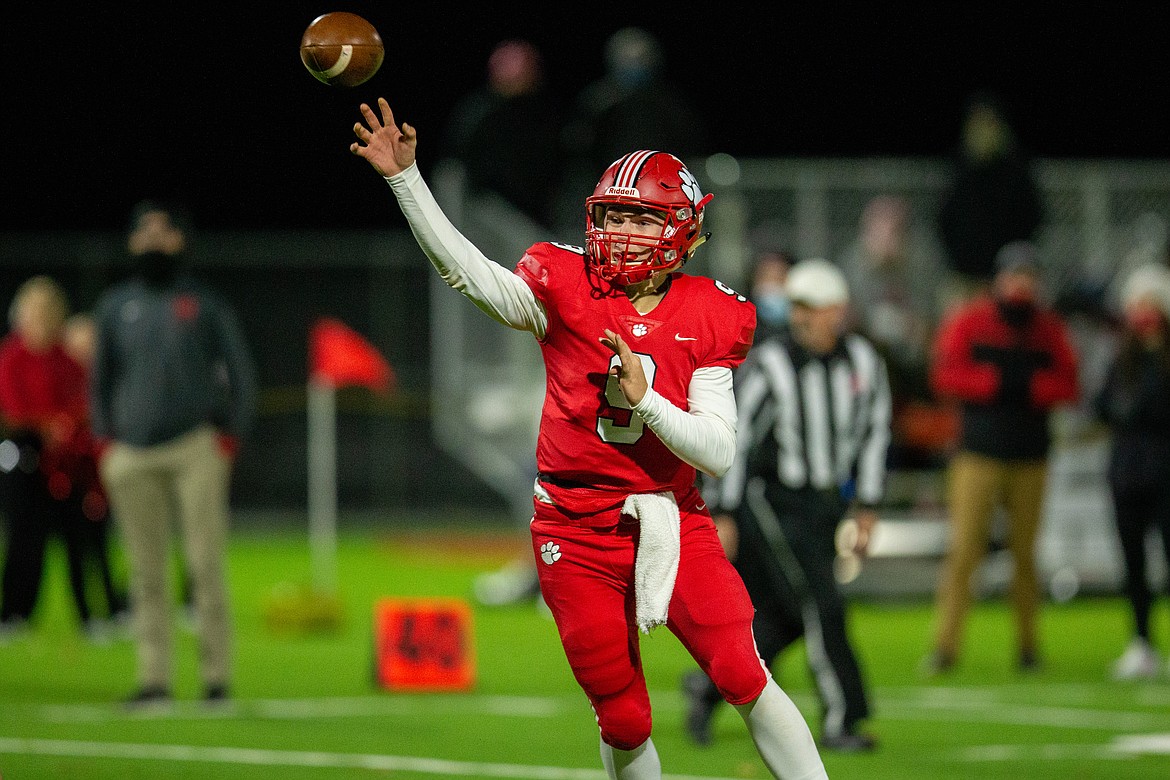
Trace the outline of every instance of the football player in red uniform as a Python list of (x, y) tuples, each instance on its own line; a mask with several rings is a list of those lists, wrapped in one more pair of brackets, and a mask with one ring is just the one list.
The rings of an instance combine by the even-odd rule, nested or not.
[(406, 123), (399, 128), (385, 99), (378, 99), (378, 113), (363, 103), (351, 150), (387, 179), (419, 244), (444, 280), (499, 323), (534, 334), (542, 349), (547, 383), (538, 441), (532, 541), (542, 593), (554, 617), (571, 670), (592, 704), (600, 728), (602, 761), (610, 777), (631, 780), (661, 777), (660, 761), (651, 739), (651, 709), (639, 651), (639, 634), (665, 623), (742, 715), (768, 769), (779, 778), (824, 778), (824, 768), (805, 720), (759, 658), (751, 628), (753, 609), (741, 580), (723, 553), (712, 519), (695, 486), (696, 469), (719, 476), (734, 458), (736, 415), (731, 371), (746, 355), (753, 338), (756, 310), (744, 297), (716, 281), (678, 272), (703, 240), (703, 211), (709, 201), (685, 166), (670, 153), (634, 151), (609, 166), (587, 203), (586, 249), (547, 242), (532, 246), (512, 271), (489, 260), (454, 227), (439, 208), (416, 167), (417, 131)]

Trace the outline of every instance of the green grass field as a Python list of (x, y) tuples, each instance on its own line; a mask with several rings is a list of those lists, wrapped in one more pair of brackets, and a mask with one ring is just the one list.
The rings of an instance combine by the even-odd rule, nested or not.
[[(78, 633), (65, 590), (61, 554), (48, 565), (45, 598), (34, 631), (0, 648), (0, 777), (105, 779), (230, 777), (248, 780), (323, 778), (536, 778), (542, 780), (602, 780), (594, 715), (568, 672), (552, 623), (528, 605), (473, 612), (477, 681), (471, 692), (417, 694), (384, 690), (373, 679), (372, 611), (376, 600), (389, 596), (469, 596), (472, 577), (501, 564), (525, 543), (510, 530), (445, 532), (431, 525), (415, 533), (343, 532), (338, 561), (344, 621), (337, 631), (314, 634), (279, 633), (266, 626), (264, 605), (279, 583), (305, 583), (310, 561), (304, 537), (288, 533), (238, 532), (229, 558), (237, 634), (234, 701), (211, 709), (198, 700), (193, 636), (179, 628), (178, 703), (164, 711), (130, 713), (116, 703), (134, 687), (132, 645), (124, 638), (105, 645), (88, 643)], [(870, 756), (825, 755), (831, 779), (1070, 778), (1170, 778), (1170, 683), (1109, 683), (1106, 670), (1127, 636), (1127, 617), (1121, 599), (1101, 598), (1047, 606), (1044, 618), (1046, 668), (1026, 677), (1014, 671), (1010, 616), (1001, 602), (980, 603), (970, 619), (968, 651), (956, 673), (940, 681), (919, 680), (915, 666), (927, 647), (931, 616), (929, 604), (856, 603), (852, 629), (872, 686), (880, 750)], [(694, 747), (684, 737), (678, 679), (693, 665), (672, 635), (660, 628), (642, 642), (656, 716), (654, 738), (669, 778), (763, 778), (768, 776), (735, 712), (723, 707), (717, 719), (714, 746)], [(774, 672), (815, 727), (817, 708), (800, 649), (794, 649)]]

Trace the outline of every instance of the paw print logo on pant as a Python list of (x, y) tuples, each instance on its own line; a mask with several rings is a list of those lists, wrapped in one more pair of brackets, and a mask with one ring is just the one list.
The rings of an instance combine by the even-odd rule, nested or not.
[(550, 565), (559, 560), (562, 554), (558, 545), (550, 541), (542, 544), (540, 548), (541, 557), (545, 563)]

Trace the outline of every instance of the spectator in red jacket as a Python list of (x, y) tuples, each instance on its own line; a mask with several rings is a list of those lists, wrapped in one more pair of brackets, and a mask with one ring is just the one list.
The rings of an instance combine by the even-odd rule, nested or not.
[(59, 533), (65, 544), (72, 591), (80, 622), (91, 636), (102, 631), (87, 593), (86, 563), (92, 546), (93, 522), (85, 513), (96, 508), (85, 500), (92, 482), (92, 443), (87, 430), (87, 380), (84, 367), (66, 353), (61, 339), (68, 306), (66, 295), (56, 281), (42, 274), (25, 281), (15, 294), (10, 310), (11, 331), (0, 343), (0, 418), (5, 434), (0, 446), (0, 487), (4, 499), (3, 510), (8, 527), (0, 603), (0, 640), (19, 632), (32, 618), (40, 591), (47, 540), (52, 533)]
[(1030, 242), (1013, 242), (999, 252), (992, 290), (954, 311), (941, 326), (935, 340), (929, 379), (936, 394), (959, 402), (962, 423), (957, 451), (950, 461), (947, 494), (951, 526), (949, 547), (936, 596), (937, 622), (933, 653), (927, 658), (925, 672), (936, 674), (949, 670), (958, 658), (964, 619), (970, 606), (972, 578), (988, 549), (994, 512), (1001, 505), (1008, 518), (1007, 542), (1014, 564), (1010, 597), (1015, 615), (1020, 669), (1029, 671), (1038, 665), (1037, 617), (1040, 593), (1033, 554), (1041, 517), (1050, 444), (1049, 413), (1058, 405), (1075, 401), (1079, 395), (1077, 359), (1064, 321), (1043, 301), (1035, 248)]

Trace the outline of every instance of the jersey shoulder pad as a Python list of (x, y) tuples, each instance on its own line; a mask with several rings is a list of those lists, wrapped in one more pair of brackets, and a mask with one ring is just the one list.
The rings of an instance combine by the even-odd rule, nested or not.
[(568, 274), (579, 274), (583, 271), (585, 250), (581, 247), (553, 242), (541, 242), (531, 246), (517, 264), (515, 271), (536, 291), (544, 290), (563, 282)]
[(756, 323), (756, 307), (743, 295), (724, 283), (714, 279), (697, 277), (697, 288), (701, 291), (704, 315), (709, 318), (715, 335), (714, 343), (706, 365), (725, 366), (733, 368), (741, 363), (747, 355), (753, 342)]

